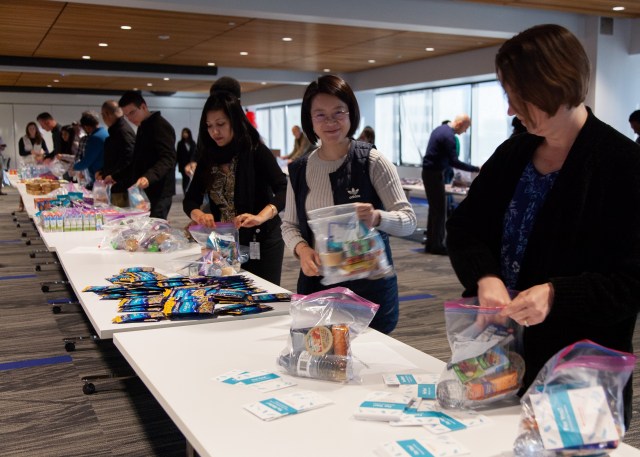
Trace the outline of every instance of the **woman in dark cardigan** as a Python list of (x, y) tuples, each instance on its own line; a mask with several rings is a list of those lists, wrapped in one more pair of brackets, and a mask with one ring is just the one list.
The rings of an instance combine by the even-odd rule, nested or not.
[[(498, 76), (509, 99), (509, 113), (522, 121), (528, 132), (511, 138), (501, 145), (485, 165), (466, 198), (448, 221), (448, 246), (452, 264), (468, 296), (477, 295), (482, 306), (505, 306), (503, 314), (524, 325), (525, 388), (531, 384), (546, 361), (562, 348), (585, 338), (614, 349), (632, 352), (632, 338), (640, 302), (640, 192), (640, 146), (595, 117), (584, 104), (589, 78), (589, 61), (579, 41), (568, 30), (556, 25), (542, 25), (525, 31), (506, 42), (497, 53), (496, 62)], [(625, 418), (628, 426), (631, 410), (631, 381), (625, 389)], [(514, 300), (510, 299), (506, 288), (521, 291)]]
[[(241, 245), (250, 246), (250, 259), (242, 268), (276, 284), (280, 283), (284, 246), (281, 233), (279, 212), (284, 208), (287, 183), (286, 179), (273, 154), (260, 140), (259, 134), (247, 119), (237, 98), (227, 91), (215, 91), (206, 101), (200, 121), (199, 136), (203, 141), (205, 152), (198, 162), (195, 173), (183, 203), (184, 212), (196, 223), (213, 227), (218, 222), (234, 222), (239, 229)], [(205, 194), (209, 200), (211, 213), (204, 212), (201, 208)]]

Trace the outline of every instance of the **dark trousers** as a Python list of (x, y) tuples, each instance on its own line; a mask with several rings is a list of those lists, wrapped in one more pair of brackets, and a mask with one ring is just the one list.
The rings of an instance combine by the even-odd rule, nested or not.
[(168, 216), (171, 207), (172, 201), (172, 196), (167, 196), (158, 198), (150, 199), (151, 210), (150, 211), (150, 217), (165, 219), (166, 220)]
[(429, 207), (428, 213), (427, 230), (427, 237), (425, 250), (428, 252), (432, 250), (440, 250), (444, 249), (445, 235), (446, 207), (446, 202), (443, 171), (422, 170), (422, 178), (425, 189)]
[(260, 240), (260, 259), (250, 260), (242, 264), (242, 268), (276, 285), (280, 285), (284, 250), (285, 245), (282, 237), (280, 228), (278, 227), (270, 232), (268, 236)]

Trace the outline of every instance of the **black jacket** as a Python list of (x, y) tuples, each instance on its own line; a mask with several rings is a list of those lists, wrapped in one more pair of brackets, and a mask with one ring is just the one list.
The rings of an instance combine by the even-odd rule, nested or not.
[[(526, 364), (525, 385), (529, 385), (547, 360), (563, 347), (582, 339), (590, 339), (607, 347), (632, 352), (632, 337), (640, 302), (640, 176), (640, 147), (590, 113), (538, 215), (531, 232), (521, 266), (517, 288), (522, 291), (535, 285), (551, 282), (555, 293), (551, 311), (543, 323), (526, 328), (524, 334), (524, 353)], [(466, 290), (465, 295), (477, 295), (477, 280), (488, 274), (500, 276), (500, 251), (504, 214), (524, 168), (531, 159), (542, 138), (522, 133), (504, 142), (487, 162), (471, 187), (468, 196), (459, 206), (447, 223), (449, 255), (455, 271)]]
[(175, 166), (176, 162), (175, 139), (175, 131), (169, 122), (161, 116), (160, 111), (151, 114), (138, 128), (134, 150), (133, 171), (133, 182), (144, 176), (149, 180), (149, 187), (144, 190), (151, 201), (157, 200), (163, 197), (168, 197), (175, 194)]
[(132, 128), (126, 121), (124, 117), (119, 117), (108, 129), (109, 135), (104, 144), (104, 163), (102, 171), (103, 177), (111, 176), (116, 181), (111, 190), (116, 193), (126, 192), (129, 186), (134, 183), (131, 166), (133, 159), (135, 140), (136, 142), (136, 134)]

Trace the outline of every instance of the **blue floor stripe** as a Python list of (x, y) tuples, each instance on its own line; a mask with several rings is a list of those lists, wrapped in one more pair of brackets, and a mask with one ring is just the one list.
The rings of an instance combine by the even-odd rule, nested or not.
[(28, 360), (13, 362), (4, 363), (0, 364), (0, 371), (13, 370), (11, 369), (27, 368), (55, 364), (72, 362), (72, 358), (68, 354), (63, 356), (59, 356), (37, 359)]
[(427, 206), (428, 206), (428, 202), (426, 199), (426, 198), (415, 197), (411, 197), (410, 196), (409, 201), (412, 205)]
[(34, 274), (27, 274), (27, 275), (7, 276), (0, 276), (0, 280), (20, 279), (35, 278), (38, 276)]
[(434, 298), (434, 295), (430, 294), (416, 294), (418, 295), (403, 296), (398, 298), (400, 302), (404, 301), (408, 301), (425, 299)]
[(16, 239), (14, 240), (0, 240), (0, 244), (20, 244), (24, 242), (25, 241), (20, 239)]

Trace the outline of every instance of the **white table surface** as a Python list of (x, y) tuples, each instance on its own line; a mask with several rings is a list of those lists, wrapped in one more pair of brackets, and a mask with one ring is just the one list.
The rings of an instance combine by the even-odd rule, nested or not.
[[(380, 374), (388, 372), (440, 372), (444, 363), (392, 338), (370, 329), (353, 342), (353, 354), (370, 366), (362, 374), (362, 384), (349, 385), (292, 377), (299, 385), (278, 391), (263, 394), (248, 388), (220, 383), (212, 378), (233, 369), (254, 370), (265, 369), (278, 372), (276, 357), (285, 348), (290, 324), (290, 316), (276, 316), (259, 319), (114, 334), (114, 343), (147, 386), (200, 456), (272, 456), (285, 457), (370, 456), (381, 442), (413, 438), (428, 438), (433, 435), (420, 427), (392, 427), (386, 423), (355, 420), (351, 415), (369, 392), (392, 389), (384, 386)], [(456, 432), (451, 435), (472, 451), (474, 457), (510, 457), (519, 422), (520, 406), (514, 405), (483, 412), (493, 420), (491, 424)], [(334, 404), (315, 410), (269, 422), (262, 421), (243, 409), (243, 405), (290, 392), (295, 389), (313, 390), (333, 400)], [(624, 445), (611, 456), (640, 456), (640, 451)]]
[[(87, 286), (97, 286), (110, 284), (105, 278), (118, 274), (121, 268), (144, 266), (153, 267), (159, 272), (168, 276), (173, 275), (176, 270), (175, 259), (184, 257), (190, 254), (194, 260), (198, 258), (201, 249), (196, 245), (189, 249), (167, 253), (131, 252), (81, 245), (69, 249), (59, 250), (57, 254), (67, 277), (93, 327), (100, 339), (111, 338), (115, 332), (125, 332), (136, 330), (170, 326), (185, 326), (236, 319), (256, 318), (272, 315), (288, 314), (289, 303), (272, 303), (274, 310), (263, 313), (240, 316), (222, 316), (211, 320), (193, 319), (167, 320), (156, 322), (148, 322), (117, 324), (112, 323), (112, 319), (117, 315), (118, 300), (100, 300), (100, 296), (92, 292), (81, 292)], [(273, 293), (289, 293), (289, 291), (245, 271), (245, 275), (253, 279), (256, 285)]]

